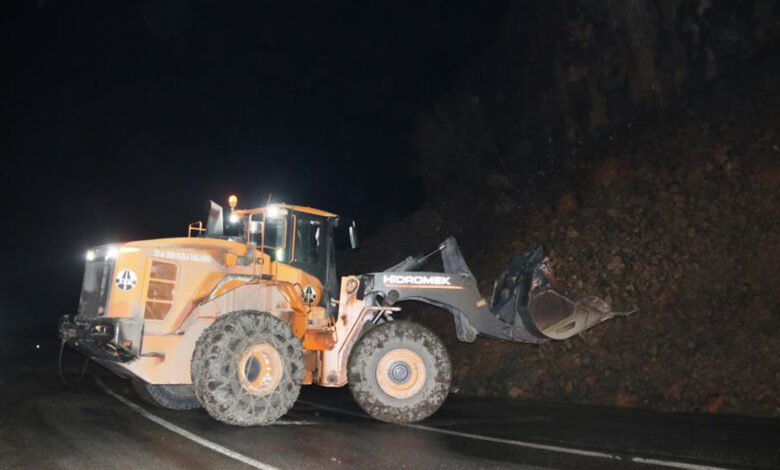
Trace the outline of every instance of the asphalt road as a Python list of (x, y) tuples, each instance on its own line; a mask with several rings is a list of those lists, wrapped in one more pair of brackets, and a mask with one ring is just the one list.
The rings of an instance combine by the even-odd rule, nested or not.
[[(704, 470), (714, 468), (780, 468), (780, 420), (740, 417), (657, 413), (647, 411), (490, 399), (453, 395), (435, 416), (418, 425), (400, 426), (370, 420), (353, 402), (347, 390), (305, 387), (298, 404), (278, 423), (269, 427), (241, 428), (218, 424), (202, 411), (176, 412), (150, 407), (134, 394), (129, 384), (92, 364), (82, 384), (72, 390), (60, 385), (52, 346), (32, 353), (31, 361), (0, 361), (0, 469), (59, 468), (73, 469), (112, 468), (252, 469), (344, 468), (401, 469), (548, 468), (553, 469), (676, 468)], [(78, 369), (72, 362), (68, 372), (73, 373)]]

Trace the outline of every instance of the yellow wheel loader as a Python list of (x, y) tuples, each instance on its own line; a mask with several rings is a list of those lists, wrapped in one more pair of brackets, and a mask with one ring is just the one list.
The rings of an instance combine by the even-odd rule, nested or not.
[[(229, 222), (223, 220), (223, 208), (212, 201), (207, 224), (191, 223), (187, 237), (150, 240), (95, 247), (88, 251), (78, 314), (61, 318), (58, 331), (62, 340), (120, 376), (131, 379), (140, 396), (156, 406), (183, 410), (202, 406), (214, 419), (239, 426), (266, 425), (280, 418), (293, 406), (304, 383), (337, 388), (348, 384), (356, 401), (370, 416), (392, 423), (418, 422), (434, 413), (448, 396), (452, 367), (445, 347), (432, 331), (416, 323), (393, 319), (403, 302), (420, 301), (451, 313), (459, 340), (472, 343), (477, 336), (536, 344), (570, 337), (618, 314), (595, 296), (577, 299), (556, 283), (540, 249), (517, 256), (496, 282), (491, 300), (483, 298), (454, 238), (449, 238), (427, 255), (408, 258), (384, 271), (336, 278), (334, 234), (346, 228), (353, 249), (358, 245), (355, 223), (329, 212), (302, 206), (271, 204), (256, 209), (238, 209), (236, 196), (229, 197)], [(421, 271), (432, 257), (441, 256), (442, 271)]]

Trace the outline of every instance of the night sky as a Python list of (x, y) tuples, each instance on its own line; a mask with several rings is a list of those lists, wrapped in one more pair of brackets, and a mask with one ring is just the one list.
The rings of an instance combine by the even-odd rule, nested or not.
[(86, 247), (102, 243), (185, 235), (187, 223), (204, 218), (208, 198), (224, 203), (229, 193), (237, 193), (243, 206), (260, 206), (271, 192), (275, 200), (325, 208), (357, 219), (369, 235), (387, 220), (415, 209), (424, 202), (421, 185), (414, 175), (414, 153), (409, 143), (419, 112), (443, 94), (462, 71), (490, 45), (499, 27), (502, 5), (494, 0), (460, 6), (444, 1), (410, 2), (227, 2), (172, 0), (140, 2), (52, 2), (41, 0), (4, 5), (2, 67), (7, 81), (3, 91), (4, 130), (3, 153), (4, 230), (0, 335), (54, 335), (57, 316), (76, 311)]

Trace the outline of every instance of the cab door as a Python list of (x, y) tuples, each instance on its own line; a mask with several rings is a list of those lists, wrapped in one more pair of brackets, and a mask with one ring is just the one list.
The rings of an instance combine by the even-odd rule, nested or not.
[(330, 299), (338, 295), (338, 287), (335, 268), (335, 251), (333, 241), (333, 223), (331, 219), (306, 213), (296, 212), (293, 217), (292, 250), (293, 259), (290, 264), (318, 278), (323, 285), (324, 293), (318, 304), (327, 308), (330, 307)]

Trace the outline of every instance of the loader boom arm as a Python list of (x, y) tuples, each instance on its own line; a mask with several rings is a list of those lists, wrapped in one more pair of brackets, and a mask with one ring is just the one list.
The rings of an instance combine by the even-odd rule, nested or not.
[[(479, 292), (476, 281), (460, 251), (455, 238), (449, 237), (432, 252), (424, 256), (410, 257), (385, 271), (363, 275), (363, 294), (366, 305), (390, 306), (403, 301), (418, 301), (438, 307), (451, 313), (455, 322), (457, 336), (460, 341), (473, 342), (477, 336), (509, 341), (539, 344), (550, 339), (566, 339), (618, 314), (600, 299), (589, 297), (576, 300), (554, 280), (540, 248), (517, 256), (496, 282), (494, 294), (489, 303)], [(436, 253), (441, 253), (443, 272), (415, 271)]]

